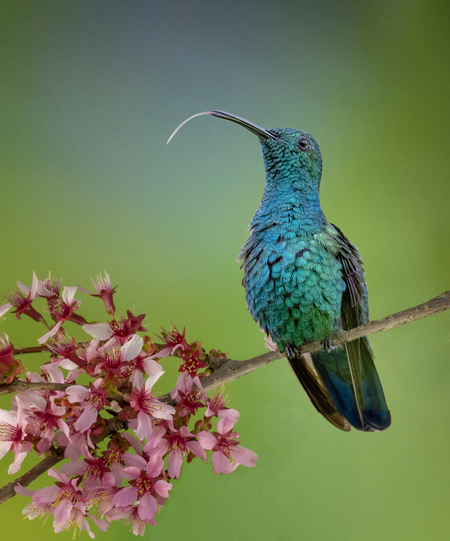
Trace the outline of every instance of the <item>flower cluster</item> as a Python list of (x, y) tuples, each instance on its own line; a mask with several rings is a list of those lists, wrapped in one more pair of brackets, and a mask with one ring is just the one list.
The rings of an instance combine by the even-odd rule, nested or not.
[[(179, 478), (183, 464), (197, 457), (206, 462), (209, 451), (214, 472), (229, 474), (239, 465), (254, 467), (258, 455), (240, 445), (235, 427), (239, 417), (238, 411), (228, 408), (223, 386), (208, 397), (202, 385), (203, 378), (211, 372), (210, 359), (227, 358), (213, 349), (208, 355), (199, 341), (190, 344), (176, 328), (162, 332), (161, 343), (157, 344), (148, 336), (141, 336), (146, 330), (142, 325), (145, 315), (116, 316), (110, 279), (107, 273), (93, 281), (95, 294), (77, 286), (63, 288), (61, 279), (39, 280), (34, 272), (31, 288), (18, 281), (18, 289), (8, 295), (8, 302), (0, 307), (0, 317), (14, 306), (17, 319), (24, 315), (47, 326), (46, 333), (38, 339), (43, 351), (51, 351), (51, 359), (40, 367), (40, 373), (27, 373), (25, 380), (16, 378), (24, 370), (21, 363), (14, 358), (14, 348), (7, 335), (0, 339), (0, 385), (24, 388), (13, 397), (11, 411), (0, 410), (0, 459), (9, 451), (15, 455), (7, 473), (17, 473), (27, 453), (33, 451), (39, 455), (55, 456), (69, 460), (58, 470), (52, 467), (47, 473), (56, 480), (53, 486), (32, 490), (16, 483), (15, 492), (33, 498), (23, 512), (29, 519), (52, 516), (55, 533), (69, 529), (86, 530), (91, 538), (90, 520), (105, 532), (111, 521), (123, 519), (135, 534), (143, 535), (147, 524), (156, 525), (155, 519), (173, 487), (171, 480)], [(104, 323), (89, 323), (77, 313), (82, 302), (74, 298), (78, 291), (103, 300), (111, 321)], [(158, 398), (153, 388), (164, 372), (160, 361), (168, 356), (181, 359), (178, 381), (170, 393)], [(78, 342), (69, 336), (63, 326), (69, 321), (82, 326), (89, 340)], [(32, 303), (40, 297), (45, 298), (53, 325), (49, 325)], [(77, 383), (79, 376), (90, 377), (88, 386)], [(102, 450), (97, 444), (108, 441)]]

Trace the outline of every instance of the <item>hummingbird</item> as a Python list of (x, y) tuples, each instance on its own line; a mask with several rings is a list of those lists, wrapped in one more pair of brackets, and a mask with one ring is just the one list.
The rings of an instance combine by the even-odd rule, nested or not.
[[(365, 432), (381, 431), (389, 427), (391, 419), (380, 380), (374, 362), (374, 356), (366, 336), (332, 348), (331, 341), (338, 333), (367, 323), (369, 319), (368, 294), (361, 258), (357, 249), (337, 226), (327, 221), (320, 205), (319, 191), (322, 174), (322, 157), (318, 142), (308, 133), (297, 129), (285, 128), (265, 129), (241, 117), (219, 110), (211, 110), (191, 116), (176, 128), (168, 142), (185, 123), (198, 116), (209, 115), (231, 121), (248, 130), (259, 138), (265, 170), (265, 187), (261, 204), (250, 222), (248, 239), (244, 243), (238, 256), (244, 272), (243, 283), (248, 309), (253, 319), (287, 358), (291, 367), (316, 409), (333, 425), (342, 431), (350, 431), (352, 427)], [(321, 341), (324, 347), (316, 353), (302, 355), (299, 348), (312, 341)]]

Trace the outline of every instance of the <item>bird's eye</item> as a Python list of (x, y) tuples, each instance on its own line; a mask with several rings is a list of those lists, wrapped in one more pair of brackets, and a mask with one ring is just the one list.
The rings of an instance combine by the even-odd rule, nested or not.
[(300, 137), (297, 141), (297, 145), (300, 150), (306, 150), (309, 146), (309, 141), (304, 137)]

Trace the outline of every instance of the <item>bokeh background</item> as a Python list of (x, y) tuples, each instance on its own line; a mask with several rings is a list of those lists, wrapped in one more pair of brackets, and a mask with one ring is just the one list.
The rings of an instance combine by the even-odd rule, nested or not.
[[(27, 1), (3, 2), (0, 11), (1, 288), (6, 292), (19, 280), (30, 284), (32, 272), (63, 276), (65, 285), (91, 286), (89, 278), (106, 269), (118, 286), (117, 308), (147, 314), (149, 333), (174, 323), (186, 327), (188, 338), (227, 352), (233, 359), (246, 359), (265, 352), (262, 335), (247, 312), (236, 256), (263, 193), (264, 173), (257, 138), (234, 124), (203, 116), (186, 125), (168, 147), (165, 143), (172, 130), (189, 115), (214, 108), (226, 110), (266, 127), (295, 127), (311, 132), (320, 142), (325, 164), (320, 198), (326, 215), (360, 248), (367, 274), (373, 319), (419, 304), (449, 288), (450, 43), (448, 3), (423, 0), (337, 1), (143, 1)], [(370, 338), (394, 422), (385, 434), (340, 433), (317, 414), (283, 359), (227, 386), (232, 406), (242, 412), (238, 427), (245, 445), (259, 454), (255, 469), (240, 467), (232, 476), (215, 476), (211, 465), (195, 461), (183, 470), (155, 527), (148, 527), (145, 535), (153, 539), (242, 540), (447, 540), (450, 527), (450, 409), (449, 314), (443, 313)], [(52, 524), (19, 520), (27, 499), (16, 497), (0, 507), (2, 541), (52, 538)], [(9, 313), (0, 323), (16, 346), (32, 345), (44, 330), (30, 320), (18, 322)], [(132, 534), (118, 522), (105, 535), (92, 526), (99, 539), (132, 539)], [(80, 295), (87, 318), (105, 318), (102, 305)], [(37, 370), (43, 356), (23, 359), (28, 368)], [(11, 454), (1, 464), (1, 480), (6, 483)], [(177, 377), (174, 360), (167, 377)], [(29, 457), (21, 471), (35, 463)], [(39, 489), (45, 478), (30, 486)]]

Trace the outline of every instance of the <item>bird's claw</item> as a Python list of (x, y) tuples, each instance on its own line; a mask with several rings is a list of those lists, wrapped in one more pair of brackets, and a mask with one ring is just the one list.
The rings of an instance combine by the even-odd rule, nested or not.
[(321, 342), (322, 348), (325, 351), (331, 351), (335, 349), (337, 347), (332, 345), (332, 338), (326, 338)]

